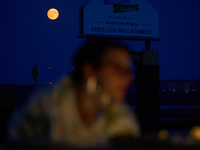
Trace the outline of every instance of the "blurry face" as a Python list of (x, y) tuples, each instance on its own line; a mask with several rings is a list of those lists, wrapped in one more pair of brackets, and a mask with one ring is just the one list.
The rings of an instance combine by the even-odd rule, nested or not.
[(106, 91), (111, 96), (113, 100), (118, 101), (120, 101), (124, 99), (129, 85), (132, 78), (132, 75), (130, 71), (131, 66), (130, 61), (130, 57), (128, 53), (121, 48), (113, 48), (106, 52), (106, 53), (102, 59), (102, 63), (100, 68), (97, 72), (97, 79), (103, 91)]

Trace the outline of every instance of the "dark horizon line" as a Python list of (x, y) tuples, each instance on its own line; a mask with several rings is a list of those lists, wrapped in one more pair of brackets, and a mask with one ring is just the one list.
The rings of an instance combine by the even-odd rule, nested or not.
[[(200, 81), (200, 79), (159, 79), (159, 81)], [(24, 85), (31, 86), (35, 86), (35, 84), (34, 83), (30, 84), (20, 84), (6, 83), (0, 83), (0, 85), (22, 85), (26, 86)], [(49, 83), (45, 84), (39, 84), (36, 86), (45, 85), (53, 85), (51, 84), (47, 84)], [(134, 79), (134, 81), (135, 81), (135, 80)]]

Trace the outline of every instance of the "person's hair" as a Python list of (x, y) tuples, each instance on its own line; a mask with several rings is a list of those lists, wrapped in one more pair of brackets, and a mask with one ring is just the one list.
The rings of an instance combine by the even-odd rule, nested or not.
[(71, 75), (72, 78), (75, 83), (79, 83), (81, 82), (83, 78), (83, 74), (82, 70), (84, 65), (87, 63), (91, 64), (95, 69), (98, 69), (101, 65), (103, 56), (105, 55), (107, 51), (108, 51), (112, 48), (122, 48), (124, 51), (129, 52), (129, 47), (126, 45), (120, 42), (111, 41), (99, 40), (89, 40), (83, 45), (79, 48), (74, 57), (73, 62), (73, 71)]

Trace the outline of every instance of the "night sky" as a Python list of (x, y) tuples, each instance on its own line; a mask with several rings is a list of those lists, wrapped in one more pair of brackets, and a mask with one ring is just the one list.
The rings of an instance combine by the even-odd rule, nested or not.
[[(72, 57), (75, 51), (86, 39), (76, 37), (79, 33), (79, 9), (87, 0), (19, 0), (1, 0), (0, 8), (1, 12), (0, 19), (1, 20), (0, 27), (0, 83), (17, 84), (23, 84), (25, 85), (34, 84), (31, 72), (35, 64), (37, 65), (39, 73), (38, 80), (38, 84), (48, 84), (49, 80), (49, 67), (51, 67), (51, 78), (54, 83), (61, 77), (70, 73), (72, 65)], [(159, 50), (160, 79), (200, 79), (200, 15), (200, 8), (199, 10), (200, 1), (196, 0), (187, 1), (185, 0), (145, 0), (148, 2), (158, 11), (159, 17), (159, 37), (162, 41), (156, 41), (152, 42), (152, 49)], [(133, 51), (141, 51), (144, 47), (144, 41), (124, 41), (129, 45)], [(59, 17), (55, 20), (50, 20), (47, 16), (47, 11), (51, 8), (56, 8), (59, 12)]]

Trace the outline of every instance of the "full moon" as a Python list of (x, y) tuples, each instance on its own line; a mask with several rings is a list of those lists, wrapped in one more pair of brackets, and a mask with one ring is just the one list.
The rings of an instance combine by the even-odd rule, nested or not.
[(47, 15), (49, 19), (54, 20), (58, 18), (59, 14), (58, 10), (54, 9), (56, 8), (52, 8), (48, 10)]

